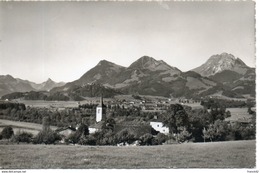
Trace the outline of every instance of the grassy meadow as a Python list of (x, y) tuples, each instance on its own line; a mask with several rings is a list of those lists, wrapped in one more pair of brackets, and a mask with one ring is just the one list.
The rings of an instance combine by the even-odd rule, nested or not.
[[(25, 122), (14, 121), (8, 120), (0, 119), (0, 132), (2, 132), (3, 128), (7, 126), (11, 126), (13, 129), (15, 134), (19, 131), (24, 131), (34, 134), (32, 135), (36, 135), (38, 134), (41, 129), (42, 131), (42, 125), (40, 124)], [(57, 129), (57, 127), (53, 126), (51, 126), (52, 131), (53, 130)]]
[(230, 111), (231, 115), (232, 116), (226, 119), (227, 120), (236, 121), (238, 120), (249, 119), (253, 116), (248, 113), (248, 108), (227, 108), (226, 110)]
[(154, 146), (123, 147), (109, 146), (85, 146), (63, 145), (27, 145), (23, 144), (17, 145), (0, 145), (0, 169), (14, 169), (18, 168), (23, 169), (68, 169), (109, 168), (130, 168), (134, 169), (138, 168), (254, 168), (256, 164), (255, 156), (256, 148), (256, 143), (253, 139), (252, 141), (212, 142), (214, 143), (190, 143), (170, 145)]

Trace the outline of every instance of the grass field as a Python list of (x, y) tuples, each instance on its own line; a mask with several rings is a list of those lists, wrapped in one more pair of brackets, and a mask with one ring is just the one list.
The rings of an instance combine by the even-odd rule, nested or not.
[(227, 118), (225, 119), (227, 120), (236, 121), (238, 120), (249, 119), (253, 116), (248, 113), (248, 108), (227, 108), (228, 112), (229, 110), (231, 114), (231, 117)]
[[(24, 122), (15, 121), (0, 119), (0, 132), (1, 132), (3, 128), (10, 125), (13, 129), (15, 134), (16, 133), (19, 131), (24, 131), (32, 133), (34, 135), (38, 134), (39, 131), (42, 130), (42, 125), (40, 124)], [(53, 130), (57, 129), (57, 127), (53, 126), (51, 126), (52, 131)]]
[(231, 142), (199, 143), (193, 143), (157, 146), (122, 147), (108, 146), (89, 146), (55, 145), (0, 145), (0, 169), (13, 169), (17, 168), (24, 169), (45, 169), (50, 168), (69, 169), (106, 168), (178, 168), (255, 168), (255, 159), (256, 145), (255, 141), (233, 141)]
[(27, 106), (33, 107), (48, 108), (52, 107), (57, 108), (75, 107), (78, 107), (78, 102), (76, 101), (53, 101), (37, 100), (17, 100), (18, 102), (23, 103)]

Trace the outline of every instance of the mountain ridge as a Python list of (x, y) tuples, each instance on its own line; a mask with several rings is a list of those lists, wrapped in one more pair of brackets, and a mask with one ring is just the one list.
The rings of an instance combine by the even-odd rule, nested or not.
[(14, 92), (22, 92), (35, 91), (44, 90), (48, 91), (55, 87), (61, 86), (65, 84), (66, 83), (62, 82), (57, 83), (51, 80), (50, 78), (46, 81), (39, 84), (37, 84), (28, 80), (24, 80), (19, 78), (15, 78), (12, 76), (8, 74), (6, 75), (0, 75), (0, 96)]
[[(171, 66), (162, 60), (157, 60), (149, 56), (143, 56), (139, 58), (127, 67), (122, 66), (106, 60), (102, 60), (95, 66), (86, 72), (78, 79), (56, 87), (53, 87), (53, 81), (49, 79), (40, 85), (35, 84), (34, 88), (41, 87), (48, 91), (53, 94), (62, 94), (65, 96), (70, 96), (69, 99), (78, 98), (80, 99), (85, 96), (95, 96), (103, 90), (106, 91), (107, 96), (113, 96), (120, 93), (127, 94), (132, 94), (151, 95), (173, 97), (194, 97), (198, 98), (217, 93), (223, 93), (226, 95), (234, 97), (243, 97), (243, 95), (248, 94), (255, 96), (255, 69), (248, 67), (240, 58), (236, 58), (233, 54), (223, 53), (221, 54), (213, 55), (202, 65), (192, 70), (185, 72), (183, 72), (176, 67)], [(95, 83), (95, 90), (94, 95), (91, 87)], [(15, 80), (10, 76), (6, 76), (6, 79)], [(102, 86), (106, 87), (102, 89)]]

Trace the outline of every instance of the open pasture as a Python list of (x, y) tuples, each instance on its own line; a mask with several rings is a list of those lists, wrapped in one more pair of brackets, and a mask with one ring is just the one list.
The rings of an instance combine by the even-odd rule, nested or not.
[[(42, 130), (42, 125), (40, 124), (24, 122), (15, 121), (0, 119), (0, 132), (1, 132), (3, 128), (10, 125), (10, 127), (11, 125), (14, 131), (14, 133), (17, 133), (19, 131), (24, 131), (32, 133), (34, 135), (38, 134), (39, 131)], [(52, 131), (53, 130), (57, 129), (57, 127), (53, 126), (51, 126)]]
[(33, 107), (50, 108), (59, 108), (74, 107), (78, 107), (78, 102), (76, 101), (53, 101), (37, 100), (17, 100), (18, 102), (23, 103), (27, 106)]
[(184, 103), (181, 105), (184, 105), (192, 107), (192, 109), (201, 109), (204, 107), (199, 103)]
[(109, 168), (133, 168), (131, 169), (140, 168), (254, 168), (256, 164), (255, 154), (256, 150), (256, 144), (255, 139), (251, 141), (214, 142), (212, 143), (191, 143), (170, 145), (154, 146), (123, 147), (109, 146), (84, 146), (62, 145), (0, 145), (0, 167), (3, 169), (42, 169), (53, 168), (68, 169)]
[(242, 120), (246, 120), (251, 118), (253, 116), (248, 113), (248, 108), (228, 108), (225, 110), (230, 111), (231, 115), (232, 116), (226, 119), (227, 120), (233, 121)]

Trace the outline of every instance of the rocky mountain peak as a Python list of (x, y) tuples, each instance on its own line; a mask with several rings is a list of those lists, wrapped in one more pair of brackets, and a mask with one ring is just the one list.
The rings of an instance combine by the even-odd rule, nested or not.
[(55, 82), (50, 78), (49, 78), (45, 81), (49, 83), (51, 82)]
[(158, 61), (151, 57), (147, 56), (143, 56), (129, 66), (128, 68), (131, 69), (147, 69), (152, 71), (159, 70), (166, 70), (170, 68), (168, 67), (172, 68), (170, 66), (163, 61), (162, 60)]
[(235, 57), (234, 55), (230, 54), (224, 52), (224, 53), (211, 56), (205, 63), (198, 67), (192, 70), (202, 75), (203, 76), (210, 76), (221, 72), (225, 70), (228, 70), (235, 71), (242, 74), (243, 73), (245, 73), (246, 69), (249, 68), (241, 59)]

